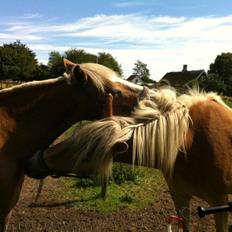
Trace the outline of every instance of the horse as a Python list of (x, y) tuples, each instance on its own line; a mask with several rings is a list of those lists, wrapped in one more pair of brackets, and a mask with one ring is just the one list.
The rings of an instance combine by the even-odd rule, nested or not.
[[(112, 116), (103, 120), (92, 122), (80, 128), (69, 138), (55, 146), (42, 151), (40, 155), (43, 159), (43, 163), (40, 168), (47, 168), (47, 173), (59, 172), (71, 172), (81, 175), (100, 173), (102, 179), (107, 179), (111, 174), (112, 162), (121, 162), (161, 169), (166, 180), (178, 215), (184, 219), (184, 232), (189, 231), (189, 220), (190, 216), (189, 207), (190, 199), (194, 196), (200, 197), (213, 206), (228, 203), (228, 194), (232, 194), (232, 110), (222, 101), (221, 97), (214, 93), (208, 93), (192, 90), (188, 93), (177, 97), (174, 90), (161, 90), (156, 93), (156, 98), (151, 100), (145, 99), (139, 102), (131, 117)], [(214, 214), (217, 232), (227, 232), (227, 213)]]
[(44, 149), (57, 137), (74, 123), (83, 120), (88, 120), (99, 119), (105, 117), (105, 107), (106, 97), (109, 93), (113, 94), (115, 99), (113, 107), (116, 114), (121, 115), (128, 115), (132, 111), (138, 100), (144, 93), (143, 87), (135, 85), (123, 80), (119, 77), (111, 70), (101, 65), (88, 63), (84, 64), (75, 64), (67, 60), (64, 60), (67, 72), (59, 78), (41, 81), (34, 81), (0, 91), (0, 232), (5, 231), (10, 212), (17, 202), (19, 197), (23, 182), (24, 177), (26, 162), (30, 156), (38, 150)]

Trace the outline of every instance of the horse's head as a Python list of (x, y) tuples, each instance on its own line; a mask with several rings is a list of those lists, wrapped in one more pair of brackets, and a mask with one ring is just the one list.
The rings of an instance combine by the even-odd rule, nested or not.
[(114, 96), (113, 107), (113, 111), (115, 115), (129, 115), (137, 103), (138, 98), (143, 97), (148, 94), (141, 85), (139, 86), (124, 80), (122, 78), (118, 77), (116, 73), (110, 69), (102, 65), (98, 64), (91, 63), (81, 64), (76, 64), (64, 58), (64, 62), (66, 69), (66, 76), (68, 76), (71, 84), (75, 87), (77, 92), (79, 96), (78, 108), (83, 107), (82, 112), (77, 112), (80, 114), (87, 112), (89, 112), (89, 119), (103, 118), (105, 110), (106, 104), (106, 98), (109, 93)]

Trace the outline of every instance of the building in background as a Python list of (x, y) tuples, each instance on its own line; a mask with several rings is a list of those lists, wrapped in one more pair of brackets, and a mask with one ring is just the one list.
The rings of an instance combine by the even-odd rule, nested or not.
[(187, 86), (190, 87), (197, 83), (200, 80), (207, 77), (207, 73), (203, 69), (199, 70), (190, 70), (190, 72), (187, 68), (187, 66), (186, 63), (183, 67), (182, 71), (173, 72), (169, 72), (165, 74), (161, 80), (159, 82), (159, 86), (165, 85), (169, 85), (176, 88), (180, 90), (185, 89), (186, 89)]

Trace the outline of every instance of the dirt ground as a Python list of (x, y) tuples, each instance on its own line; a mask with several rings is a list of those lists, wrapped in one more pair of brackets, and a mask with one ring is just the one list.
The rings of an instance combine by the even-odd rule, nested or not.
[[(77, 209), (72, 206), (72, 201), (67, 202), (53, 193), (59, 188), (59, 183), (56, 179), (48, 178), (46, 179), (44, 188), (41, 197), (36, 205), (32, 204), (35, 197), (37, 187), (39, 182), (32, 179), (26, 178), (25, 181), (20, 199), (17, 205), (13, 210), (8, 231), (27, 232), (31, 231), (35, 232), (39, 231), (48, 232), (61, 232), (92, 231), (96, 232), (101, 231), (107, 232), (112, 231), (124, 231), (128, 232), (143, 231), (158, 231), (160, 232), (167, 231), (167, 216), (174, 213), (174, 207), (166, 186), (162, 191), (160, 200), (149, 207), (144, 209), (134, 211), (126, 209), (107, 215), (96, 212), (83, 212)], [(214, 231), (214, 227), (212, 218), (200, 219), (195, 216), (191, 220), (191, 231), (202, 232), (208, 231), (209, 232)], [(201, 205), (206, 206), (205, 203), (195, 198), (192, 202), (192, 212), (197, 206)]]

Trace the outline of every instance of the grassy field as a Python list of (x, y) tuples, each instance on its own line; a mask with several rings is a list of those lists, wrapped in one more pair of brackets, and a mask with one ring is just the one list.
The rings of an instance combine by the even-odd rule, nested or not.
[[(78, 208), (82, 210), (86, 210), (95, 211), (103, 213), (108, 213), (117, 211), (123, 208), (135, 209), (138, 208), (143, 208), (150, 205), (155, 201), (159, 199), (159, 190), (164, 186), (164, 180), (160, 171), (153, 169), (145, 168), (141, 168), (135, 167), (135, 172), (139, 173), (135, 181), (127, 181), (121, 184), (117, 184), (114, 182), (112, 180), (108, 187), (106, 200), (103, 200), (100, 195), (101, 189), (100, 187), (90, 183), (85, 185), (80, 186), (80, 182), (72, 178), (60, 180), (62, 187), (61, 193), (67, 200), (74, 199), (74, 205)], [(118, 163), (113, 165), (119, 165)], [(125, 168), (128, 168), (127, 164)]]

